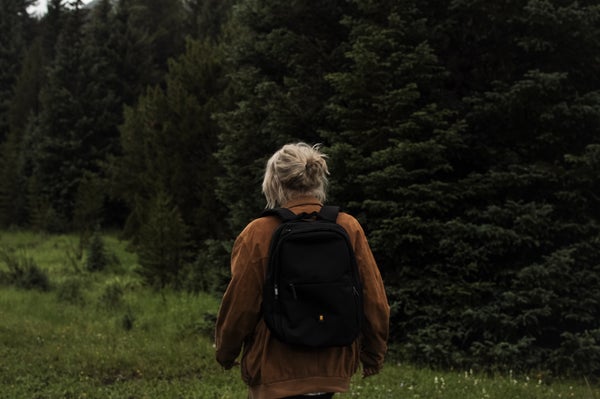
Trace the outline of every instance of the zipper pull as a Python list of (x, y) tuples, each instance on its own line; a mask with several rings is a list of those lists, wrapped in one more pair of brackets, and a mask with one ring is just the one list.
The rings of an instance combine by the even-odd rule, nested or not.
[(278, 299), (279, 293), (278, 285), (276, 283), (274, 286), (274, 291), (275, 299)]

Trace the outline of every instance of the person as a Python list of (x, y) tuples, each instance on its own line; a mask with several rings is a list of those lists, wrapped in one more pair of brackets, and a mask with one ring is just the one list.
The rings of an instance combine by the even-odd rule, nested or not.
[[(281, 222), (276, 216), (261, 217), (250, 222), (238, 236), (233, 246), (231, 258), (231, 279), (222, 299), (217, 318), (215, 333), (216, 359), (226, 371), (239, 364), (236, 360), (241, 352), (241, 376), (249, 388), (249, 399), (314, 398), (331, 398), (335, 393), (349, 391), (351, 378), (362, 362), (363, 377), (373, 376), (381, 370), (386, 352), (389, 327), (389, 307), (382, 279), (362, 228), (356, 219), (347, 213), (340, 212), (337, 221), (349, 234), (356, 258), (363, 290), (364, 320), (361, 333), (354, 343), (346, 347), (309, 348), (287, 345), (273, 337), (261, 316), (261, 300), (267, 265), (271, 236)], [(328, 170), (325, 156), (317, 146), (311, 146), (305, 143), (293, 143), (284, 146), (272, 155), (267, 163), (262, 186), (268, 208), (285, 207), (296, 213), (319, 211), (325, 202)]]

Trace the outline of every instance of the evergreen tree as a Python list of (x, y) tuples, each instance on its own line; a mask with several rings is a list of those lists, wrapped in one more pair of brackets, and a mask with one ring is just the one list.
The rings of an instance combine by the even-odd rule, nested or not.
[(127, 107), (125, 115), (125, 121), (121, 129), (121, 139), (122, 155), (114, 159), (111, 170), (114, 186), (114, 196), (123, 200), (131, 211), (126, 228), (127, 234), (136, 236), (151, 215), (149, 208), (157, 193), (166, 193), (179, 211), (183, 220), (190, 228), (191, 237), (197, 243), (220, 234), (222, 228), (219, 221), (220, 207), (214, 196), (215, 178), (218, 174), (217, 163), (214, 158), (217, 136), (215, 123), (211, 115), (220, 108), (220, 98), (225, 88), (220, 49), (208, 43), (190, 41), (186, 53), (170, 64), (170, 71), (166, 78), (166, 88), (155, 87), (148, 90), (135, 107)]
[[(327, 77), (337, 91), (327, 109), (336, 127), (325, 134), (330, 143), (333, 197), (358, 215), (367, 228), (376, 257), (386, 277), (392, 308), (392, 334), (410, 360), (438, 366), (503, 366), (526, 369), (541, 366), (564, 372), (571, 369), (595, 373), (598, 353), (593, 331), (597, 331), (598, 301), (584, 299), (597, 297), (594, 281), (598, 266), (588, 257), (598, 238), (597, 197), (588, 196), (597, 179), (587, 180), (596, 166), (594, 159), (599, 130), (597, 68), (583, 60), (598, 49), (598, 6), (576, 4), (556, 5), (549, 2), (509, 3), (495, 7), (466, 1), (432, 5), (410, 2), (383, 2), (355, 1), (358, 13), (344, 20), (350, 30), (347, 68)], [(568, 347), (588, 350), (577, 367), (578, 356), (568, 355)], [(568, 63), (559, 54), (572, 54)]]
[(260, 185), (267, 157), (286, 142), (300, 140), (312, 143), (321, 142), (319, 131), (326, 123), (323, 105), (332, 91), (324, 77), (343, 61), (339, 46), (347, 32), (339, 23), (347, 3), (343, 1), (317, 2), (298, 0), (293, 2), (276, 0), (241, 1), (236, 8), (230, 30), (231, 38), (229, 43), (232, 89), (235, 107), (219, 116), (221, 128), (219, 159), (225, 168), (225, 175), (219, 181), (219, 198), (230, 207), (230, 226), (233, 231), (239, 231), (264, 205), (260, 192)]
[(120, 0), (115, 6), (114, 14), (110, 26), (111, 35), (107, 47), (117, 55), (112, 61), (114, 70), (118, 72), (119, 93), (124, 105), (133, 105), (139, 96), (143, 93), (147, 86), (153, 84), (155, 79), (155, 73), (152, 66), (153, 60), (151, 39), (145, 31), (146, 27), (136, 25), (135, 8), (132, 0)]
[[(27, 50), (26, 46), (34, 33), (35, 24), (26, 11), (33, 1), (6, 1), (2, 5), (3, 12), (0, 18), (2, 29), (11, 30), (2, 32), (2, 54), (14, 57), (10, 61), (0, 55), (0, 63), (8, 61), (7, 65), (1, 68), (2, 92), (0, 102), (1, 137), (6, 139), (0, 146), (0, 225), (25, 225), (28, 216), (27, 203), (26, 147), (23, 143), (23, 136), (31, 115), (39, 111), (39, 91), (44, 79), (42, 48), (39, 37), (35, 39)], [(10, 75), (9, 79), (5, 80)]]
[(163, 192), (159, 192), (152, 200), (149, 209), (147, 222), (140, 228), (140, 243), (138, 250), (140, 266), (139, 273), (149, 285), (159, 288), (176, 283), (179, 272), (188, 257), (186, 250), (188, 246), (187, 228), (176, 206), (173, 206), (169, 196)]
[(25, 226), (28, 221), (27, 186), (27, 168), (26, 157), (27, 149), (23, 143), (23, 138), (31, 116), (39, 112), (39, 106), (38, 96), (44, 77), (40, 40), (36, 39), (29, 48), (26, 55), (20, 72), (15, 83), (14, 95), (11, 101), (8, 111), (8, 122), (9, 130), (5, 142), (0, 145), (0, 225), (6, 226), (15, 225)]
[[(452, 203), (453, 183), (462, 171), (454, 169), (464, 148), (463, 137), (465, 125), (456, 112), (445, 105), (445, 85), (447, 74), (429, 43), (427, 20), (414, 1), (393, 1), (378, 3), (357, 0), (353, 2), (358, 10), (355, 16), (349, 16), (343, 21), (350, 29), (347, 55), (349, 63), (342, 71), (328, 75), (328, 79), (337, 90), (327, 107), (335, 129), (326, 132), (330, 145), (333, 199), (357, 216), (366, 229), (380, 268), (385, 276), (392, 308), (392, 332), (395, 339), (406, 340), (408, 335), (424, 325), (414, 315), (415, 308), (424, 312), (419, 301), (422, 296), (426, 298), (440, 281), (434, 266), (427, 263), (435, 259), (431, 248), (444, 233), (439, 227), (440, 221), (451, 219), (455, 211)], [(405, 317), (413, 323), (407, 327)]]
[(31, 115), (38, 115), (40, 108), (39, 93), (45, 82), (45, 62), (41, 38), (37, 37), (28, 48), (26, 52), (20, 72), (17, 77), (14, 88), (14, 95), (11, 102), (8, 114), (8, 118), (10, 130), (19, 132), (19, 135), (23, 133)]
[(164, 75), (168, 72), (168, 60), (176, 57), (185, 51), (185, 39), (186, 35), (185, 24), (186, 12), (182, 1), (164, 0), (126, 0), (124, 5), (128, 10), (131, 27), (145, 36), (149, 44), (149, 53), (153, 59), (148, 72), (152, 85), (161, 83)]
[[(97, 193), (97, 186), (105, 180), (103, 165), (110, 156), (118, 153), (118, 125), (122, 123), (122, 104), (127, 101), (133, 102), (140, 89), (141, 69), (144, 65), (142, 56), (137, 64), (131, 58), (142, 48), (143, 40), (131, 33), (126, 9), (118, 8), (114, 11), (109, 0), (101, 0), (90, 13), (76, 2), (68, 12), (67, 23), (60, 35), (56, 50), (56, 57), (49, 70), (48, 83), (42, 92), (42, 110), (28, 140), (34, 145), (30, 160), (33, 166), (31, 184), (34, 218), (46, 221), (45, 213), (55, 215), (62, 228), (69, 228), (76, 215), (78, 229), (89, 230), (100, 221), (90, 219), (91, 226), (82, 226), (87, 209), (95, 209), (98, 203), (95, 198), (92, 205), (83, 203), (84, 199), (91, 197), (85, 191), (85, 187), (91, 188), (93, 193)], [(128, 60), (138, 67), (120, 70), (123, 60)], [(115, 218), (113, 211), (118, 210), (118, 205), (110, 204), (111, 218)], [(89, 185), (89, 178), (96, 182)], [(84, 189), (78, 186), (83, 183)]]
[[(598, 138), (599, 123), (597, 66), (585, 62), (589, 54), (598, 52), (598, 6), (579, 3), (546, 2), (510, 2), (492, 7), (467, 1), (458, 1), (449, 6), (423, 7), (431, 35), (430, 44), (450, 74), (448, 100), (465, 120), (462, 137), (467, 149), (453, 164), (453, 182), (442, 203), (444, 212), (417, 219), (416, 229), (405, 227), (410, 234), (404, 235), (411, 245), (404, 248), (394, 299), (403, 304), (394, 318), (395, 336), (407, 341), (404, 346), (410, 358), (431, 364), (451, 366), (470, 365), (519, 368), (546, 367), (563, 373), (574, 369), (598, 372), (593, 360), (599, 354), (586, 331), (597, 331), (598, 301), (586, 299), (597, 297), (593, 276), (597, 274), (597, 262), (588, 258), (598, 238), (597, 199), (588, 195), (594, 180), (587, 180)], [(575, 356), (566, 354), (571, 347), (592, 343), (579, 367)], [(419, 196), (423, 209), (430, 208), (429, 196)], [(403, 235), (386, 237), (389, 243), (401, 241)]]
[(108, 256), (106, 251), (105, 246), (101, 233), (97, 230), (91, 236), (89, 245), (87, 249), (86, 259), (85, 266), (88, 271), (95, 272), (104, 270), (108, 266), (109, 262)]
[(2, 39), (0, 42), (0, 143), (5, 140), (9, 130), (8, 112), (14, 93), (13, 89), (28, 42), (31, 30), (27, 8), (34, 2), (31, 0), (0, 0), (0, 7), (3, 11), (0, 15), (0, 36)]
[(189, 9), (188, 16), (189, 20), (187, 29), (186, 30), (191, 37), (201, 40), (210, 40), (217, 41), (223, 34), (223, 29), (231, 13), (232, 7), (238, 0), (188, 0), (185, 3)]
[(8, 136), (5, 142), (0, 145), (0, 226), (25, 226), (28, 220), (27, 179), (26, 175), (24, 155), (26, 150), (23, 145), (19, 131), (11, 131)]
[(66, 0), (47, 0), (47, 11), (41, 19), (40, 24), (38, 38), (42, 42), (41, 45), (44, 56), (44, 62), (49, 64), (54, 60), (56, 52), (56, 47), (58, 43), (60, 35), (68, 19), (68, 5)]
[(87, 106), (88, 100), (85, 96), (86, 77), (82, 68), (84, 25), (86, 12), (81, 6), (81, 2), (76, 2), (74, 10), (70, 11), (56, 48), (56, 57), (49, 69), (47, 85), (42, 89), (41, 96), (42, 109), (28, 137), (32, 150), (30, 155), (32, 165), (31, 194), (34, 219), (45, 220), (51, 215), (52, 225), (59, 230), (67, 228), (71, 219), (78, 185), (83, 170), (89, 163), (82, 145), (84, 137), (88, 132)]
[[(122, 123), (123, 94), (124, 90), (122, 81), (121, 72), (117, 69), (120, 61), (120, 55), (114, 39), (119, 33), (113, 31), (115, 18), (110, 0), (102, 0), (95, 4), (84, 27), (83, 49), (80, 68), (85, 81), (82, 86), (81, 100), (85, 102), (85, 114), (79, 117), (80, 154), (85, 160), (81, 166), (73, 213), (77, 227), (83, 236), (87, 236), (96, 225), (103, 222), (98, 212), (106, 200), (106, 190), (101, 189), (106, 180), (102, 167), (110, 156), (118, 152), (118, 125)], [(112, 222), (114, 207), (110, 207), (105, 214), (108, 222)]]

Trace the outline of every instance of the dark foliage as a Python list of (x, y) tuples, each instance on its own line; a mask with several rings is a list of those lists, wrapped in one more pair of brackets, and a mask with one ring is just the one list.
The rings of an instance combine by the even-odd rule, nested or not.
[[(594, 1), (471, 1), (361, 0), (317, 2), (304, 0), (97, 1), (93, 11), (51, 0), (47, 14), (38, 21), (22, 12), (28, 0), (2, 0), (0, 71), (0, 223), (57, 231), (76, 229), (85, 238), (100, 223), (121, 226), (139, 255), (142, 275), (148, 284), (221, 293), (227, 281), (229, 248), (238, 231), (263, 208), (260, 186), (266, 158), (286, 141), (323, 143), (331, 170), (330, 200), (358, 218), (366, 231), (386, 283), (392, 310), (392, 338), (404, 358), (412, 362), (440, 367), (552, 371), (559, 374), (600, 375), (600, 59), (600, 7)], [(24, 260), (2, 275), (3, 281), (44, 281), (40, 269)], [(78, 301), (77, 288), (64, 287), (66, 300)], [(121, 326), (132, 329), (135, 318), (127, 312)]]

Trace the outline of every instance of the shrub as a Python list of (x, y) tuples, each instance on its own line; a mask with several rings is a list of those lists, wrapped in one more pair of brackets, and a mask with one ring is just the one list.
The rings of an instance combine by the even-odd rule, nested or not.
[(178, 330), (179, 337), (183, 339), (188, 337), (203, 336), (212, 339), (214, 335), (215, 328), (217, 317), (216, 313), (212, 312), (205, 312), (202, 316), (202, 318), (194, 318), (190, 321), (181, 325)]
[(99, 271), (104, 270), (107, 266), (109, 262), (108, 256), (107, 256), (103, 239), (99, 231), (95, 231), (91, 238), (88, 250), (86, 261), (86, 269), (90, 271)]
[(99, 299), (99, 303), (105, 307), (109, 309), (116, 309), (120, 307), (123, 303), (124, 289), (119, 281), (112, 281), (107, 284), (104, 288), (103, 292)]
[(188, 264), (180, 271), (179, 278), (179, 286), (183, 289), (190, 292), (205, 292), (217, 295), (221, 295), (224, 291), (229, 280), (229, 260), (231, 249), (231, 242), (227, 242), (214, 240), (207, 240), (196, 258), (195, 262)]
[(77, 278), (69, 278), (58, 285), (57, 290), (57, 296), (58, 300), (64, 302), (77, 305), (82, 305), (85, 303), (85, 299), (82, 288), (82, 281)]
[(591, 375), (598, 379), (600, 375), (600, 328), (595, 330), (587, 331), (577, 334), (566, 332), (562, 334), (563, 341), (554, 359), (556, 369), (563, 370), (567, 370), (572, 376), (583, 375)]
[(0, 260), (8, 267), (8, 272), (3, 273), (2, 279), (4, 282), (22, 289), (36, 289), (47, 292), (50, 288), (50, 281), (45, 271), (40, 268), (32, 258), (22, 254), (15, 254), (14, 251), (0, 250)]
[(126, 313), (122, 316), (120, 323), (120, 325), (124, 330), (128, 331), (132, 329), (133, 329), (135, 321), (135, 317), (129, 308)]

